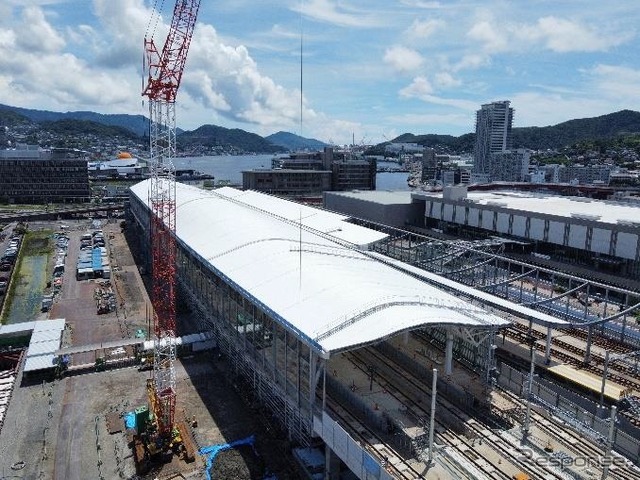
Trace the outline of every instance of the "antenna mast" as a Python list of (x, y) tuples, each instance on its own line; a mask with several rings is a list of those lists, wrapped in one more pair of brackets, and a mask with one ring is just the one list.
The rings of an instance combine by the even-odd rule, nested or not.
[(300, 135), (302, 138), (303, 130), (303, 1), (301, 0), (300, 15)]

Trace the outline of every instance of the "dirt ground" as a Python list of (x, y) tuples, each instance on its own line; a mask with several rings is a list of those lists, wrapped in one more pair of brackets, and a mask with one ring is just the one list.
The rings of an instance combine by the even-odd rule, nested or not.
[[(24, 378), (21, 373), (10, 404), (6, 421), (0, 433), (0, 470), (3, 478), (56, 479), (134, 479), (205, 478), (206, 457), (199, 455), (193, 463), (186, 463), (174, 456), (171, 462), (155, 466), (145, 477), (137, 476), (132, 453), (123, 424), (116, 425), (118, 433), (108, 434), (107, 416), (118, 418), (122, 422), (121, 414), (148, 404), (145, 386), (151, 372), (141, 372), (134, 366), (97, 372), (91, 367), (97, 356), (109, 353), (99, 350), (73, 355), (73, 365), (87, 366), (60, 379)], [(264, 479), (298, 479), (286, 438), (272, 426), (258, 410), (249, 407), (237, 391), (243, 389), (230, 376), (227, 360), (209, 352), (179, 359), (176, 365), (177, 395), (176, 418), (191, 421), (195, 416), (198, 427), (190, 429), (197, 448), (229, 443), (255, 434), (254, 448), (241, 448), (220, 453), (213, 465), (213, 478)], [(95, 281), (76, 281), (73, 275), (81, 235), (88, 230), (88, 222), (70, 222), (70, 238), (63, 291), (48, 314), (50, 318), (66, 318), (70, 333), (69, 343), (74, 346), (91, 344), (131, 337), (138, 328), (148, 328), (147, 312), (149, 300), (142, 280), (118, 223), (103, 225), (114, 274), (112, 278), (118, 305), (115, 312), (98, 316), (93, 295)], [(11, 468), (23, 465), (17, 462), (25, 462), (20, 471)]]

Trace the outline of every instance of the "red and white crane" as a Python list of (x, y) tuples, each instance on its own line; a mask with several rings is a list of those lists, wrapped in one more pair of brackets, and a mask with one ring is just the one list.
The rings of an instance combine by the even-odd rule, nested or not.
[(144, 38), (145, 60), (145, 69), (148, 74), (147, 84), (141, 95), (148, 97), (150, 124), (150, 172), (151, 176), (148, 197), (151, 211), (150, 228), (152, 263), (152, 299), (154, 326), (154, 359), (153, 378), (148, 384), (149, 396), (160, 434), (168, 434), (173, 430), (176, 398), (175, 360), (176, 332), (176, 249), (175, 230), (176, 226), (175, 167), (173, 163), (176, 152), (176, 130), (175, 103), (198, 13), (200, 0), (176, 0), (170, 30), (160, 53), (152, 39)]

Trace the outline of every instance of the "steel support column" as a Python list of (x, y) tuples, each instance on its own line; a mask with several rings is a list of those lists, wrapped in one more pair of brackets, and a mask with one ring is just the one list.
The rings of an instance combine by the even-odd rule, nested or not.
[(547, 329), (546, 345), (545, 352), (545, 364), (549, 364), (550, 362), (552, 335), (552, 330), (551, 326), (548, 326)]
[(446, 377), (452, 374), (453, 349), (453, 333), (450, 329), (446, 329), (446, 333), (445, 356), (445, 362), (444, 371)]

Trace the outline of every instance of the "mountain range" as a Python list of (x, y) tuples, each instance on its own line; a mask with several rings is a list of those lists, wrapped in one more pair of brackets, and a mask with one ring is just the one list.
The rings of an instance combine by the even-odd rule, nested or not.
[(271, 143), (282, 147), (290, 151), (294, 151), (306, 149), (313, 150), (319, 150), (329, 145), (328, 144), (311, 138), (306, 138), (287, 132), (280, 131), (264, 138)]
[(4, 111), (11, 111), (35, 123), (50, 122), (55, 122), (63, 120), (80, 120), (89, 121), (105, 125), (122, 127), (128, 129), (136, 135), (141, 137), (148, 133), (148, 118), (142, 115), (116, 114), (102, 114), (89, 111), (57, 112), (44, 110), (28, 109), (0, 104), (0, 114)]
[[(527, 148), (535, 150), (558, 149), (575, 145), (586, 141), (613, 140), (622, 136), (640, 134), (640, 111), (623, 110), (618, 112), (596, 117), (571, 120), (552, 126), (540, 127), (518, 127), (512, 128), (513, 148)], [(475, 133), (470, 133), (459, 136), (429, 134), (425, 135), (417, 135), (406, 133), (391, 141), (398, 142), (417, 143), (424, 146), (450, 152), (472, 152), (475, 140)]]
[[(591, 118), (577, 119), (546, 127), (517, 127), (512, 129), (513, 143), (514, 148), (523, 147), (538, 150), (563, 148), (587, 141), (612, 140), (623, 136), (640, 134), (640, 111), (623, 110), (618, 112)], [(141, 137), (147, 135), (149, 119), (142, 115), (113, 114), (109, 115), (86, 111), (68, 112), (56, 112), (15, 107), (0, 104), (0, 126), (33, 123), (43, 129), (61, 134), (82, 132), (115, 136), (119, 135)], [(226, 149), (244, 152), (269, 153), (305, 149), (316, 150), (328, 145), (313, 138), (306, 138), (290, 133), (281, 131), (265, 137), (239, 129), (233, 129), (212, 125), (204, 125), (192, 131), (178, 131), (178, 148), (192, 148), (197, 146)], [(460, 136), (404, 133), (390, 141), (395, 142), (408, 142), (451, 152), (473, 152), (475, 133), (468, 133)], [(370, 149), (369, 153), (382, 153), (386, 142)], [(104, 130), (98, 125), (113, 127)]]

